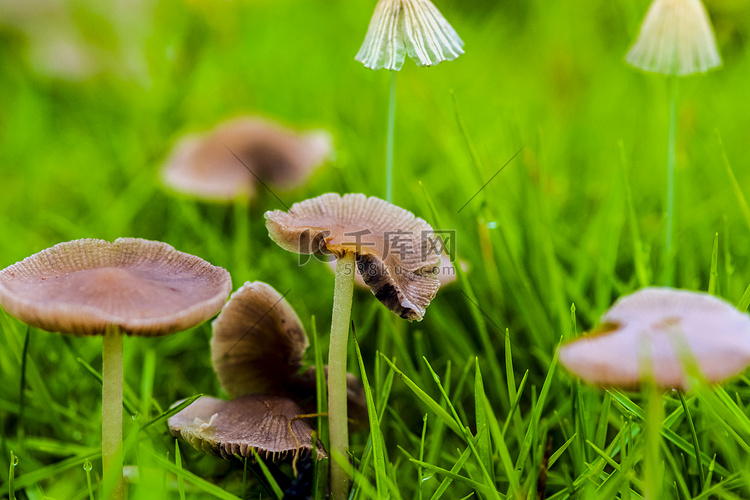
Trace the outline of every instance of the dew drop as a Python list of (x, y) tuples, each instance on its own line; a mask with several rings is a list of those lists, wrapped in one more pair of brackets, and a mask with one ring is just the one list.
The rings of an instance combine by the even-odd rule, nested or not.
[(490, 222), (487, 222), (486, 224), (486, 228), (489, 229), (495, 229), (498, 227), (498, 223), (494, 221)]
[(18, 465), (19, 461), (19, 460), (18, 456), (14, 454), (13, 457), (13, 466), (16, 467)]
[(131, 415), (131, 419), (134, 421), (136, 421), (140, 420), (140, 412), (137, 411)]
[(87, 459), (86, 459), (83, 464), (83, 467), (86, 472), (90, 472), (92, 470), (92, 466), (91, 462)]

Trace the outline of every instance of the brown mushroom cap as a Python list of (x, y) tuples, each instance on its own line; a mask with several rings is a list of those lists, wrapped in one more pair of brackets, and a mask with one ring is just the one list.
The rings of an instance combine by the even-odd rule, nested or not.
[(305, 351), (310, 343), (300, 321), (293, 309), (275, 289), (263, 282), (247, 282), (233, 294), (213, 324), (213, 336), (211, 340), (212, 364), (222, 386), (233, 397), (249, 394), (278, 394), (287, 392), (290, 379), (301, 369)]
[(163, 183), (172, 189), (201, 198), (219, 201), (231, 201), (237, 197), (251, 197), (258, 178), (281, 188), (291, 188), (304, 182), (316, 167), (320, 165), (331, 153), (331, 138), (327, 132), (319, 131), (297, 133), (270, 122), (256, 118), (238, 118), (221, 124), (205, 135), (192, 135), (178, 142), (162, 170)]
[(228, 272), (195, 256), (178, 251), (166, 243), (132, 238), (120, 238), (112, 242), (94, 239), (83, 239), (58, 244), (0, 271), (0, 304), (7, 312), (28, 324), (45, 330), (84, 335), (102, 335), (109, 327), (118, 326), (122, 333), (147, 336), (163, 335), (187, 329), (208, 319), (220, 310), (231, 290), (231, 279)]
[(604, 386), (632, 387), (639, 384), (644, 373), (648, 371), (659, 386), (687, 389), (691, 385), (684, 366), (686, 360), (680, 349), (687, 348), (707, 382), (720, 382), (741, 373), (750, 363), (750, 317), (723, 300), (705, 293), (656, 287), (643, 289), (618, 300), (602, 319), (598, 333), (577, 339), (561, 347), (559, 359), (566, 368), (588, 382)]
[(408, 320), (421, 320), (427, 307), (441, 285), (436, 274), (441, 254), (433, 248), (434, 234), (430, 225), (410, 212), (380, 199), (359, 194), (344, 194), (329, 193), (293, 205), (288, 212), (276, 210), (265, 213), (270, 237), (280, 246), (289, 251), (302, 254), (333, 254), (338, 258), (349, 252), (356, 255), (358, 271), (377, 298), (390, 310)]
[[(455, 283), (457, 279), (457, 275), (454, 264), (451, 260), (450, 256), (446, 254), (442, 254), (438, 266), (439, 270), (437, 274), (440, 282), (440, 286), (443, 287)], [(366, 289), (370, 288), (365, 282), (361, 274), (357, 274), (355, 277), (355, 283), (359, 288)], [(327, 262), (329, 270), (335, 273), (337, 264), (335, 258)], [(460, 260), (461, 270), (468, 271), (468, 265), (464, 262)]]
[[(297, 404), (289, 398), (276, 396), (249, 395), (228, 402), (211, 397), (203, 396), (168, 420), (170, 431), (175, 437), (181, 437), (198, 450), (228, 459), (236, 455), (253, 458), (252, 448), (261, 456), (275, 460), (285, 458), (288, 454), (311, 453), (313, 449), (312, 435), (313, 429), (304, 419), (292, 420), (303, 413)], [(317, 459), (327, 457), (321, 443), (316, 440)]]

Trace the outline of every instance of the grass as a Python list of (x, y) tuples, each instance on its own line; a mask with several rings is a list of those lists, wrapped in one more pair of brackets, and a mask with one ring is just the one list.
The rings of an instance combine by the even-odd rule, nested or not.
[[(669, 80), (632, 71), (622, 60), (648, 4), (647, 0), (599, 2), (437, 0), (437, 5), (466, 42), (466, 55), (426, 70), (407, 62), (398, 76), (393, 201), (442, 229), (455, 229), (457, 254), (469, 267), (456, 285), (439, 291), (421, 323), (408, 324), (388, 312), (368, 293), (356, 292), (352, 314), (360, 350), (349, 349), (349, 371), (360, 374), (359, 352), (369, 384), (370, 428), (350, 436), (356, 477), (354, 499), (523, 498), (639, 498), (747, 498), (750, 494), (750, 380), (742, 376), (722, 388), (685, 394), (605, 391), (580, 384), (554, 362), (557, 344), (592, 328), (617, 296), (665, 280), (665, 158), (669, 118)], [(268, 239), (262, 213), (282, 207), (273, 195), (263, 191), (245, 208), (209, 205), (169, 194), (158, 183), (158, 169), (176, 138), (242, 113), (260, 113), (300, 127), (326, 127), (335, 137), (336, 157), (298, 191), (276, 193), (287, 204), (331, 191), (383, 196), (390, 74), (367, 70), (354, 60), (375, 3), (338, 0), (213, 2), (165, 0), (115, 14), (96, 1), (67, 2), (75, 32), (96, 48), (101, 70), (77, 82), (42, 74), (27, 58), (33, 48), (23, 30), (40, 19), (5, 16), (0, 32), (0, 268), (63, 240), (130, 236), (161, 240), (230, 270), (236, 290), (245, 280), (261, 280), (285, 291), (309, 332), (319, 330), (314, 345), (325, 360), (333, 298), (318, 291), (332, 288), (334, 276), (315, 260), (303, 266)], [(745, 309), (750, 301), (748, 100), (750, 13), (739, 3), (709, 4), (724, 60), (722, 70), (681, 81), (677, 119), (673, 279), (680, 288), (712, 291)], [(21, 499), (101, 497), (101, 382), (85, 367), (101, 368), (101, 339), (66, 337), (31, 329), (26, 347), (26, 326), (0, 311), (0, 493)], [(209, 457), (170, 437), (161, 416), (175, 401), (201, 394), (223, 396), (210, 364), (210, 323), (163, 339), (124, 338), (125, 464), (139, 471), (130, 488), (131, 498), (266, 498), (274, 495), (268, 474), (283, 491), (292, 468), (267, 463), (268, 476), (258, 465)], [(521, 153), (490, 182), (493, 175), (522, 147)]]

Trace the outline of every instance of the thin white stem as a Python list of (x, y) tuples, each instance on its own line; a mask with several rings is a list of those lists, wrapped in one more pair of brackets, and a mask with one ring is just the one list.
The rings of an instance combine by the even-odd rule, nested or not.
[(123, 353), (123, 337), (117, 327), (107, 330), (103, 338), (103, 353), (102, 376), (103, 381), (102, 398), (102, 459), (105, 484), (112, 484), (110, 499), (121, 500), (124, 494), (123, 490), (122, 469), (123, 465), (122, 450)]
[(328, 372), (328, 402), (330, 445), (332, 457), (330, 461), (331, 491), (333, 500), (342, 500), (347, 498), (349, 487), (349, 476), (333, 456), (338, 456), (344, 460), (348, 460), (346, 451), (348, 447), (347, 388), (346, 380), (347, 372), (347, 349), (354, 280), (356, 271), (354, 254), (348, 253), (337, 261), (332, 322), (330, 340)]
[(678, 77), (672, 76), (669, 83), (670, 101), (670, 115), (667, 158), (667, 194), (666, 217), (666, 238), (665, 251), (666, 255), (665, 264), (667, 266), (666, 275), (666, 285), (672, 285), (674, 278), (674, 259), (672, 254), (674, 225), (675, 171), (676, 126), (677, 78)]
[(390, 71), (390, 86), (388, 116), (387, 141), (386, 148), (386, 194), (385, 198), (389, 203), (393, 203), (393, 168), (394, 146), (395, 113), (396, 111), (396, 79), (397, 71)]

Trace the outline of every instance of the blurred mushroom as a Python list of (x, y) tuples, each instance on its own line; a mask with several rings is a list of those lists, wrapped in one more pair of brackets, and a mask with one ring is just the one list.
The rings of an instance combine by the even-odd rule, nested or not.
[(234, 400), (226, 401), (204, 396), (167, 420), (170, 431), (175, 437), (180, 437), (199, 450), (228, 459), (236, 455), (253, 459), (252, 449), (262, 457), (269, 458), (274, 461), (290, 454), (296, 457), (301, 454), (310, 453), (315, 449), (317, 460), (326, 457), (321, 444), (317, 439), (313, 442), (313, 429), (305, 420), (298, 418), (303, 412), (294, 401), (286, 397), (266, 395), (247, 395)]
[(231, 201), (238, 197), (252, 197), (256, 183), (268, 183), (281, 188), (293, 188), (304, 182), (316, 167), (320, 165), (330, 154), (332, 148), (330, 134), (323, 131), (299, 133), (284, 128), (274, 123), (256, 118), (245, 117), (224, 122), (205, 134), (188, 136), (177, 143), (162, 169), (161, 176), (165, 185), (174, 190), (200, 198), (217, 201)]
[[(165, 243), (131, 238), (121, 238), (111, 243), (103, 240), (85, 239), (58, 244), (0, 271), (0, 305), (10, 314), (29, 325), (49, 331), (80, 335), (103, 335), (103, 396), (102, 411), (103, 445), (102, 455), (105, 474), (117, 468), (120, 476), (122, 466), (113, 459), (122, 442), (122, 334), (149, 336), (165, 335), (190, 328), (213, 316), (220, 310), (231, 290), (231, 279), (226, 271), (199, 258), (176, 250)], [(120, 498), (122, 492), (119, 487), (114, 497)]]
[(626, 57), (628, 63), (644, 71), (681, 76), (704, 72), (722, 65), (711, 23), (705, 8), (700, 0), (654, 0), (645, 16), (638, 35)]
[(750, 317), (723, 300), (708, 294), (667, 288), (646, 288), (618, 300), (602, 318), (600, 327), (591, 334), (563, 345), (560, 350), (560, 361), (566, 368), (586, 381), (597, 385), (629, 387), (638, 386), (645, 372), (650, 374), (656, 384), (662, 387), (688, 389), (690, 385), (686, 361), (695, 362), (696, 367), (708, 383), (718, 383), (741, 373), (750, 363)]
[[(354, 264), (374, 294), (389, 309), (407, 320), (421, 320), (427, 307), (440, 286), (436, 275), (440, 253), (435, 250), (433, 231), (429, 224), (406, 210), (374, 197), (367, 197), (362, 194), (348, 194), (341, 196), (335, 193), (329, 193), (293, 205), (289, 211), (270, 211), (265, 214), (267, 227), (271, 238), (284, 249), (301, 254), (334, 255), (337, 259), (329, 358), (328, 398), (331, 453), (346, 457), (348, 442), (346, 382), (347, 343), (355, 272)], [(343, 497), (348, 489), (348, 476), (334, 459), (331, 464), (331, 488), (335, 497)]]

